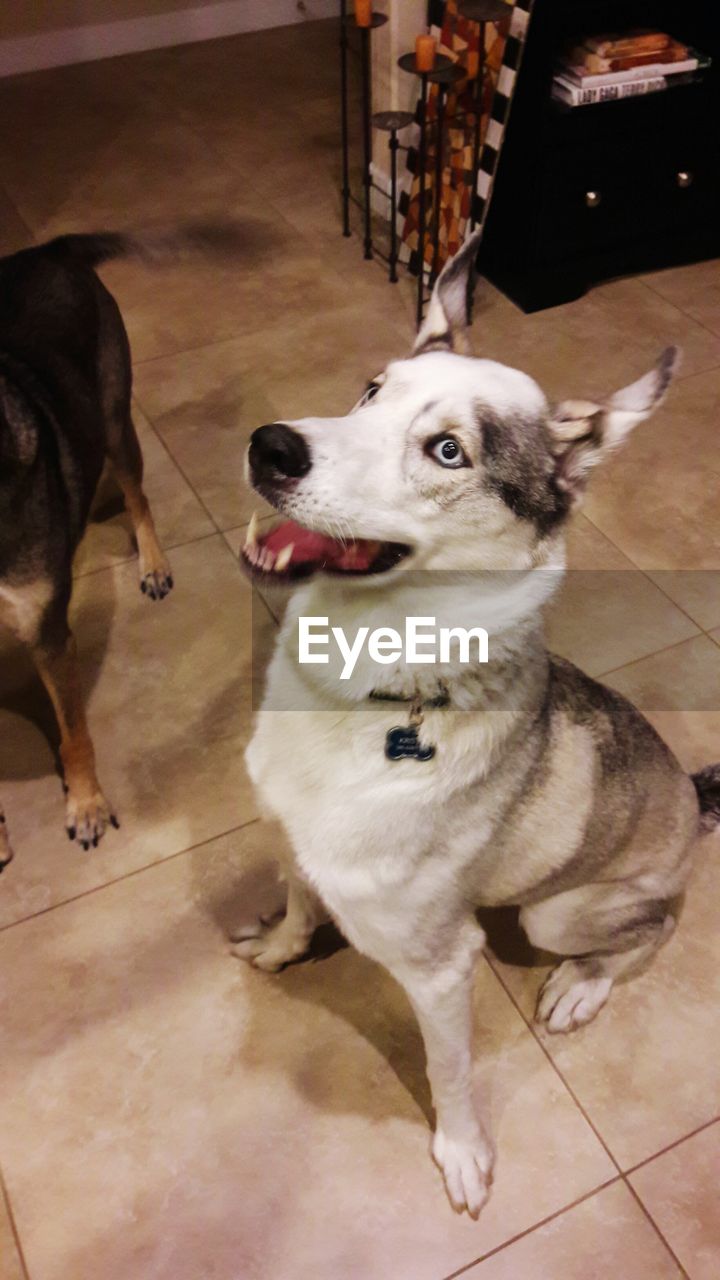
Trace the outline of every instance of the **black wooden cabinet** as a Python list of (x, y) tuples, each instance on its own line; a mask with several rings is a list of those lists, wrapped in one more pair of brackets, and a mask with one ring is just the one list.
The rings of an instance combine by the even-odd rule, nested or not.
[[(692, 0), (681, 6), (674, 0), (535, 0), (480, 255), (480, 270), (527, 312), (575, 299), (592, 283), (610, 277), (720, 256), (720, 0)], [(572, 39), (600, 31), (621, 31), (637, 26), (663, 29), (715, 59), (702, 79), (641, 97), (570, 108), (551, 99), (551, 84), (558, 53)]]

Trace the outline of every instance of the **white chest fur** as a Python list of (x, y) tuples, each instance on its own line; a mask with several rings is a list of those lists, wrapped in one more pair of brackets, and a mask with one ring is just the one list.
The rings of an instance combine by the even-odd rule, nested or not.
[[(364, 702), (357, 706), (320, 706), (313, 710), (274, 710), (272, 703), (280, 682), (287, 700), (297, 676), (280, 649), (275, 656), (269, 678), (268, 705), (261, 711), (247, 755), (248, 770), (267, 809), (283, 823), (303, 871), (353, 941), (367, 949), (369, 930), (373, 935), (373, 954), (423, 911), (423, 903), (437, 895), (444, 877), (452, 877), (458, 869), (442, 856), (455, 794), (463, 792), (486, 771), (502, 726), (489, 716), (480, 732), (474, 724), (472, 751), (467, 750), (467, 718), (452, 708), (426, 709), (420, 740), (434, 744), (437, 754), (430, 760), (388, 760), (384, 750), (387, 730), (409, 720), (406, 703)], [(475, 857), (483, 842), (482, 822), (475, 827)]]
[(36, 639), (42, 615), (52, 595), (52, 585), (46, 578), (32, 583), (16, 586), (0, 583), (0, 624), (8, 627), (22, 642), (31, 643)]
[[(298, 614), (316, 615), (323, 611), (351, 635), (357, 601), (348, 604), (336, 594), (329, 600), (301, 591), (292, 599), (269, 671), (264, 701), (247, 755), (248, 770), (266, 809), (283, 823), (301, 868), (348, 933), (363, 914), (374, 927), (385, 913), (415, 921), (440, 891), (444, 877), (455, 881), (455, 891), (446, 896), (456, 902), (465, 862), (483, 863), (483, 851), (489, 847), (495, 821), (492, 802), (485, 808), (483, 784), (520, 715), (525, 714), (528, 680), (532, 687), (536, 623), (491, 638), (491, 663), (473, 671), (438, 668), (393, 669), (393, 677), (412, 688), (420, 678), (431, 676), (424, 694), (437, 693), (439, 679), (454, 690), (449, 707), (426, 707), (418, 738), (436, 749), (432, 759), (388, 760), (384, 751), (389, 729), (409, 724), (409, 703), (371, 700), (367, 696), (388, 671), (359, 662), (351, 680), (343, 684), (332, 668), (298, 666), (294, 629)], [(402, 615), (421, 614), (424, 600), (402, 602)], [(516, 678), (521, 654), (527, 680)]]

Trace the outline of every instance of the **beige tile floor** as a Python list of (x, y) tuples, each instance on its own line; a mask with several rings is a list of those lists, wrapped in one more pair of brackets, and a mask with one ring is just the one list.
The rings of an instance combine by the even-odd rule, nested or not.
[[(413, 298), (338, 234), (335, 31), (323, 23), (0, 81), (0, 252), (65, 229), (154, 224), (219, 214), (245, 220), (246, 259), (225, 267), (194, 263), (154, 271), (126, 262), (104, 272), (126, 315), (135, 357), (136, 416), (146, 456), (147, 486), (178, 585), (168, 601), (154, 607), (138, 593), (132, 541), (111, 484), (104, 485), (78, 563), (73, 609), (101, 774), (123, 820), (91, 856), (67, 845), (62, 829), (62, 798), (47, 734), (52, 722), (26, 659), (4, 638), (0, 671), (0, 779), (18, 856), (0, 883), (0, 1277), (9, 1280), (440, 1280), (459, 1273), (483, 1280), (656, 1280), (720, 1276), (720, 1058), (717, 840), (702, 846), (681, 929), (650, 971), (616, 992), (600, 1020), (565, 1041), (539, 1034), (530, 1021), (543, 966), (530, 966), (510, 924), (496, 919), (477, 983), (478, 1092), (500, 1152), (496, 1188), (479, 1224), (452, 1215), (427, 1155), (429, 1103), (418, 1033), (403, 994), (384, 973), (347, 947), (273, 978), (245, 969), (227, 953), (230, 928), (278, 899), (270, 863), (279, 835), (261, 823), (241, 763), (251, 719), (251, 631), (271, 640), (272, 614), (249, 590), (234, 561), (251, 506), (241, 481), (242, 450), (253, 427), (278, 416), (341, 411), (386, 359), (409, 348)], [(720, 525), (717, 419), (720, 399), (720, 263), (605, 284), (574, 304), (527, 318), (491, 289), (484, 289), (472, 337), (475, 350), (528, 369), (552, 395), (599, 395), (639, 375), (670, 340), (685, 347), (683, 374), (665, 409), (598, 475), (571, 537), (572, 575), (549, 624), (554, 645), (638, 700), (690, 767), (720, 757)]]

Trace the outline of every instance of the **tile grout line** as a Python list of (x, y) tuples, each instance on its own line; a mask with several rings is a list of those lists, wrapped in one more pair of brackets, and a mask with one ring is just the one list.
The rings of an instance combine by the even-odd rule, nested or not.
[[(650, 576), (650, 571), (645, 570), (638, 566), (638, 569), (649, 583), (656, 587), (675, 608), (680, 612), (692, 623), (694, 627), (704, 632), (705, 628), (700, 625), (687, 611), (684, 607), (674, 600), (660, 583)], [(655, 572), (663, 573), (668, 571), (664, 570), (655, 570)], [(668, 572), (687, 572), (680, 570), (671, 570)], [(693, 637), (686, 637), (689, 639)]]
[(675, 1262), (684, 1280), (691, 1280), (654, 1219), (630, 1183), (626, 1172), (622, 1168), (565, 1077), (535, 1030), (534, 1024), (530, 1023), (502, 978), (497, 972), (487, 956), (485, 956), (488, 964), (495, 974), (506, 993), (550, 1063), (557, 1075), (609, 1158), (618, 1170), (619, 1178), (637, 1202), (643, 1213)]
[[(224, 150), (199, 127), (190, 112), (184, 122), (186, 127), (202, 145), (209, 148), (219, 166), (232, 178), (244, 176), (243, 166), (237, 166)], [(312, 249), (312, 239), (301, 231), (287, 218), (279, 200), (276, 202), (271, 200), (275, 222), (279, 218), (287, 229), (290, 238), (302, 242), (305, 249)], [(268, 202), (267, 193), (253, 185), (251, 180), (247, 185), (254, 197), (263, 208)], [(332, 266), (331, 269), (338, 282), (344, 284), (345, 280), (341, 270)], [(302, 114), (298, 111), (297, 118), (298, 122), (302, 128)], [(336, 229), (339, 233), (341, 225), (339, 215), (336, 219), (337, 225)], [(336, 183), (333, 178), (331, 186), (336, 187)], [(202, 348), (190, 348), (196, 350)]]
[(24, 1280), (30, 1280), (30, 1276), (21, 1242), (20, 1237), (4, 1175), (0, 1167), (0, 1201), (4, 1204), (13, 1240), (20, 1263)]
[[(705, 368), (693, 370), (692, 372), (676, 374), (673, 379), (673, 384), (680, 384), (693, 378), (700, 377), (712, 372), (720, 371), (720, 363), (709, 365)], [(712, 336), (719, 340), (718, 335), (714, 333)], [(708, 329), (704, 331), (711, 333)], [(687, 318), (692, 321), (692, 317)], [(694, 321), (696, 324), (700, 322)]]
[(72, 904), (112, 886), (123, 882), (146, 871), (164, 865), (215, 841), (244, 830), (261, 820), (257, 816), (231, 828), (207, 837), (191, 845), (129, 871), (34, 912), (0, 926), (0, 934), (6, 932), (68, 905)]
[(140, 409), (150, 426), (155, 436), (171, 462), (175, 467), (205, 513), (216, 532), (221, 533), (218, 523), (190, 480), (182, 467), (172, 454), (168, 446), (156, 425), (154, 419), (145, 409), (141, 401), (134, 391), (134, 398)]
[(691, 1280), (687, 1272), (656, 1221), (628, 1179), (623, 1174), (623, 1181), (633, 1198), (652, 1227), (660, 1240), (672, 1257), (678, 1268), (683, 1280)]
[[(177, 542), (170, 542), (162, 541), (163, 551), (170, 552), (188, 547), (204, 541), (216, 538), (220, 535), (227, 545), (227, 535), (236, 531), (247, 527), (249, 520), (245, 520), (229, 526), (225, 529), (216, 528), (208, 532), (186, 540)], [(106, 564), (89, 568), (73, 574), (73, 582), (135, 562), (138, 560), (137, 550), (124, 557), (112, 560)], [(259, 523), (275, 518), (275, 513), (271, 512), (266, 516), (260, 518)], [(93, 524), (98, 526), (105, 522), (99, 521), (90, 521), (88, 527)]]
[[(662, 573), (667, 572), (695, 572), (691, 570), (667, 570), (661, 569), (649, 571), (643, 568), (606, 533), (602, 530), (592, 518), (583, 509), (582, 514), (595, 530), (603, 538), (621, 555), (630, 562), (632, 568), (643, 576), (647, 582), (661, 592), (665, 597), (696, 629), (698, 633), (709, 635), (709, 629), (703, 626), (681, 605), (651, 576), (652, 572)], [(570, 574), (580, 572), (588, 572), (588, 570), (577, 570), (566, 568), (565, 573)], [(702, 572), (715, 572), (712, 570), (698, 570)], [(652, 652), (663, 652), (662, 648)], [(614, 668), (611, 670), (619, 670), (622, 668)], [(685, 639), (694, 639), (690, 636)], [(605, 571), (600, 569), (599, 573)], [(633, 659), (637, 661), (642, 659)], [(602, 677), (593, 677), (597, 679)], [(591, 572), (596, 570), (589, 570)]]
[(624, 1176), (619, 1163), (579, 1100), (547, 1048), (535, 1030), (535, 1025), (528, 1020), (513, 994), (497, 971), (487, 955), (484, 954), (486, 962), (500, 984), (535, 1041), (539, 1046), (577, 1108), (580, 1112), (614, 1166), (620, 1176)]
[[(656, 570), (650, 571), (643, 569), (638, 566), (639, 572), (669, 600), (690, 622), (704, 634), (708, 634), (708, 628), (702, 625), (688, 613), (685, 608), (672, 598), (663, 586), (652, 577), (650, 576), (651, 572), (659, 573), (670, 572), (718, 572), (711, 570)], [(694, 637), (686, 637), (690, 639)]]
[(622, 1181), (621, 1176), (616, 1176), (605, 1181), (576, 1199), (522, 1231), (504, 1241), (473, 1260), (445, 1276), (441, 1280), (455, 1280), (483, 1262), (503, 1251), (553, 1221), (559, 1218), (593, 1197), (605, 1189)]
[(624, 1171), (623, 1176), (627, 1178), (650, 1163), (671, 1151), (680, 1145), (715, 1125), (720, 1123), (720, 1115), (718, 1115), (698, 1126)]
[[(138, 561), (138, 553), (134, 552), (120, 559), (114, 559), (108, 563), (83, 570), (73, 575), (73, 583), (91, 576), (128, 565)], [(182, 549), (210, 539), (216, 538), (221, 531), (215, 529), (211, 531), (183, 541), (168, 543), (162, 540), (162, 549), (167, 552)], [(93, 522), (98, 525), (103, 522)]]
[(133, 369), (139, 369), (161, 360), (168, 360), (234, 342), (249, 337), (256, 337), (258, 333), (264, 333), (275, 326), (270, 325), (262, 329), (239, 332), (207, 342), (201, 343), (175, 350), (171, 350), (138, 360), (133, 360)]
[[(208, 139), (189, 114), (182, 123), (201, 145), (207, 148), (213, 156), (218, 167), (232, 179), (243, 175), (214, 142)], [(176, 351), (162, 354), (140, 361), (133, 361), (133, 369), (157, 360), (185, 355), (224, 343), (238, 340), (247, 335), (243, 333), (233, 333), (209, 343), (201, 343)], [(276, 210), (276, 216), (280, 217), (293, 237), (297, 239), (308, 240), (285, 217), (280, 211)], [(248, 187), (262, 207), (267, 198), (249, 182)], [(253, 329), (249, 331), (254, 335), (264, 330)], [(157, 93), (153, 90), (152, 97), (159, 101)], [(265, 331), (275, 326), (265, 326)], [(342, 279), (341, 273), (337, 272), (338, 278)]]
[[(250, 330), (243, 329), (226, 335), (207, 342), (203, 342), (175, 350), (169, 350), (158, 354), (133, 361), (133, 369), (140, 369), (153, 363), (163, 360), (168, 360), (253, 338), (266, 334), (272, 336), (276, 329), (288, 323), (281, 317), (257, 328)], [(348, 304), (340, 309), (344, 312), (350, 312), (352, 307)], [(261, 390), (266, 390), (273, 385), (271, 380), (266, 386), (262, 386)], [(343, 276), (333, 268), (334, 272), (343, 283)]]
[[(720, 336), (702, 321), (692, 315), (681, 307), (675, 302), (670, 300), (653, 285), (649, 283), (645, 278), (635, 277), (642, 284), (665, 303), (675, 308), (684, 317), (700, 327), (706, 332), (716, 339)], [(720, 366), (715, 365), (708, 369), (701, 372), (709, 372)], [(683, 264), (686, 265), (698, 265), (696, 264)], [(684, 375), (687, 377), (695, 375)]]
[[(635, 570), (639, 573), (653, 586), (660, 591), (671, 604), (681, 613), (700, 631), (707, 634), (707, 629), (699, 624), (695, 618), (681, 605), (651, 576), (652, 572), (660, 573), (669, 572), (695, 572), (695, 570), (681, 570), (669, 569), (646, 570), (636, 563), (631, 556), (613, 541), (608, 534), (604, 532), (583, 509), (582, 513), (584, 517), (601, 536), (610, 543), (618, 553), (628, 560)], [(565, 573), (582, 572), (588, 571), (567, 569)], [(699, 570), (699, 572), (715, 572), (712, 570)]]
[[(274, 612), (268, 600), (262, 590), (253, 583), (249, 583), (251, 594), (251, 612), (256, 601), (265, 609), (276, 629), (280, 627), (281, 623), (280, 617)], [(230, 556), (242, 580), (247, 581), (243, 568), (242, 557), (236, 554), (225, 536), (221, 534), (227, 552)], [(251, 622), (251, 643), (250, 647), (251, 667), (252, 673), (252, 661), (254, 650), (253, 640), (254, 633)], [(254, 715), (259, 710), (251, 693), (251, 710)], [(254, 677), (251, 673), (251, 692), (255, 685)], [(234, 526), (233, 528), (244, 527), (242, 526)]]
[(696, 639), (700, 636), (708, 634), (698, 627), (697, 634), (672, 643), (645, 655), (628, 662), (602, 672), (593, 678), (600, 681), (604, 680), (608, 676), (629, 668), (633, 667), (649, 658), (657, 656), (668, 652)]

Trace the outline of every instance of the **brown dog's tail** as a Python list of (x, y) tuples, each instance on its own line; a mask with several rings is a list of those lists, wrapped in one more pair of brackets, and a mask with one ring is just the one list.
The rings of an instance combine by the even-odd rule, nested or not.
[(702, 831), (713, 831), (720, 823), (720, 763), (707, 766), (691, 776), (696, 789), (700, 805)]
[(39, 247), (39, 251), (95, 267), (106, 261), (127, 257), (135, 257), (151, 264), (171, 263), (196, 254), (221, 257), (236, 256), (239, 251), (247, 250), (248, 237), (239, 223), (217, 221), (213, 223), (190, 223), (172, 230), (142, 233), (104, 232), (63, 235)]

